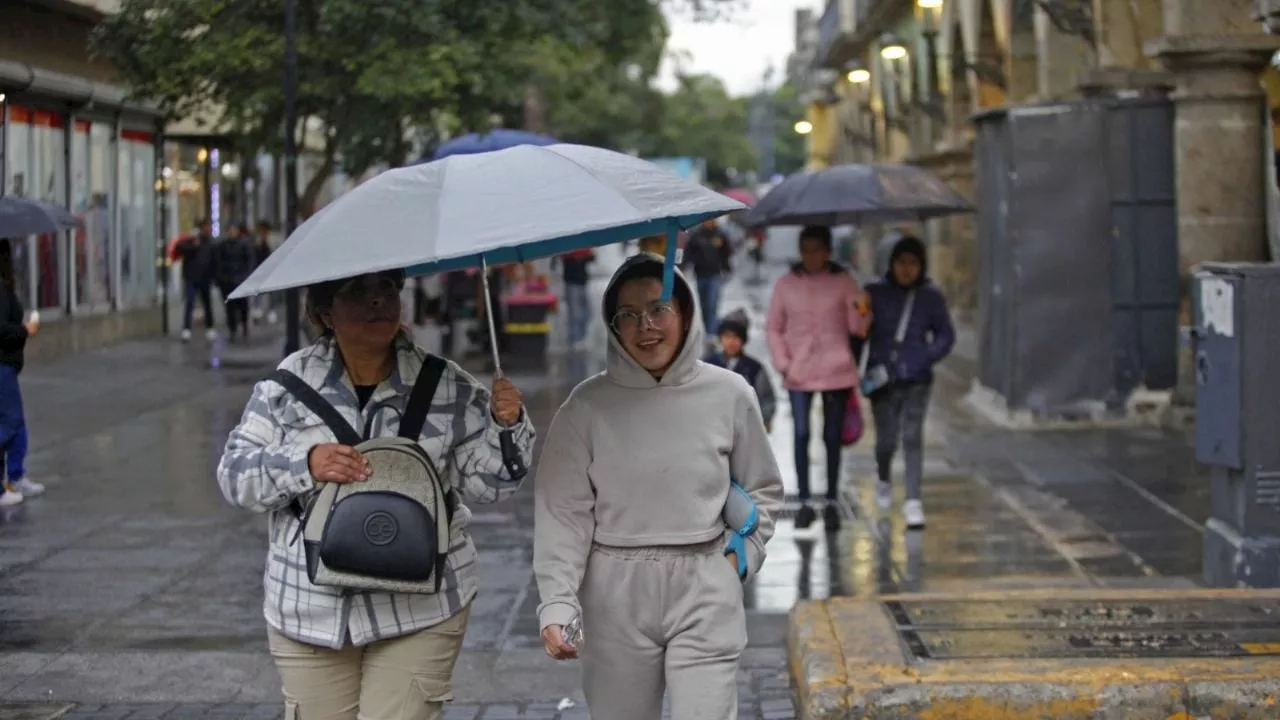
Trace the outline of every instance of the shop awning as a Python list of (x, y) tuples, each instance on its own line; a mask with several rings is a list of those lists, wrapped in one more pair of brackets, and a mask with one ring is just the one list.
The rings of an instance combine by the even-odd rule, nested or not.
[(159, 119), (164, 115), (157, 105), (129, 99), (127, 91), (115, 85), (87, 80), (76, 76), (35, 67), (25, 63), (0, 59), (0, 90), (16, 93), (28, 93), (66, 102), (73, 105), (91, 105), (121, 110), (128, 113), (148, 116)]

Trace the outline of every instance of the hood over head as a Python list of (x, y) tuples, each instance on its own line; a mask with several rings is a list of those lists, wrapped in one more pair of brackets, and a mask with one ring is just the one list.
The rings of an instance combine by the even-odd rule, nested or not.
[(691, 379), (697, 373), (705, 332), (696, 314), (696, 306), (692, 286), (677, 267), (674, 271), (673, 301), (680, 307), (684, 328), (684, 343), (661, 380), (655, 378), (629, 354), (612, 328), (611, 320), (616, 312), (619, 289), (622, 284), (633, 279), (646, 278), (662, 280), (665, 264), (664, 256), (642, 251), (627, 259), (611, 277), (603, 297), (602, 312), (609, 336), (605, 374), (613, 381), (626, 387), (649, 388), (664, 385), (679, 385)]
[(889, 266), (886, 272), (886, 277), (891, 283), (895, 282), (893, 275), (892, 266), (898, 257), (905, 254), (912, 254), (920, 261), (921, 271), (916, 286), (922, 285), (928, 281), (928, 261), (926, 247), (920, 239), (911, 235), (903, 235), (894, 245), (889, 258)]

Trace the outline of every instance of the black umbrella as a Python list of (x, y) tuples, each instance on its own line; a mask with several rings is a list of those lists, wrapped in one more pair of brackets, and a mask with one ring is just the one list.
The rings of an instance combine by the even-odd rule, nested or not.
[(14, 196), (0, 196), (0, 238), (19, 238), (31, 235), (40, 235), (73, 229), (79, 225), (78, 219), (67, 210), (51, 203)]
[(744, 222), (751, 227), (785, 225), (835, 225), (918, 220), (973, 211), (971, 204), (931, 172), (911, 165), (878, 165), (846, 164), (815, 172), (793, 175), (777, 186), (745, 214)]

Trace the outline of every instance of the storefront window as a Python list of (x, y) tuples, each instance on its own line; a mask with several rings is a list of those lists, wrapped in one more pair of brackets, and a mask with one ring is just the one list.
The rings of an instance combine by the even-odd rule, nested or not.
[(168, 197), (170, 217), (175, 219), (178, 236), (193, 232), (199, 220), (207, 217), (205, 198), (204, 170), (202, 160), (207, 161), (208, 154), (199, 146), (176, 142), (167, 144), (166, 149), (168, 176), (165, 181)]
[[(28, 198), (30, 187), (31, 128), (29, 123), (30, 113), (22, 109), (10, 106), (9, 111), (5, 149), (6, 161), (5, 193)], [(16, 288), (19, 297), (25, 306), (30, 307), (34, 302), (34, 293), (31, 281), (31, 242), (26, 238), (11, 240)]]
[[(54, 112), (9, 106), (10, 137), (16, 141), (10, 164), (10, 184), (13, 193), (65, 206), (66, 194), (65, 190), (64, 117)], [(63, 281), (61, 270), (65, 242), (59, 234), (50, 234), (32, 238), (27, 241), (25, 250), (29, 253), (26, 265), (27, 275), (23, 280), (29, 294), (34, 290), (34, 305), (41, 309), (63, 307)], [(35, 255), (34, 277), (31, 277), (30, 253)], [(20, 145), (25, 145), (25, 153), (21, 151)]]
[(85, 205), (83, 241), (77, 243), (77, 301), (80, 308), (108, 309), (113, 305), (114, 289), (111, 278), (113, 247), (113, 214), (111, 201), (115, 166), (112, 156), (113, 132), (112, 124), (103, 120), (83, 123), (84, 132), (77, 126), (76, 138), (84, 138), (89, 159)]
[(148, 132), (122, 131), (119, 156), (120, 250), (120, 273), (123, 296), (128, 307), (148, 306), (155, 296), (157, 282), (155, 269), (156, 243), (154, 172), (154, 137)]

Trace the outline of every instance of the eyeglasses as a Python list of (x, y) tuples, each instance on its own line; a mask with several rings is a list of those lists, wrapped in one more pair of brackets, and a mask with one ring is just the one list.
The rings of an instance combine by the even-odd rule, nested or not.
[(403, 290), (406, 281), (405, 274), (402, 270), (391, 270), (359, 276), (348, 281), (339, 288), (337, 294), (352, 299), (365, 299), (372, 296), (393, 293), (398, 293)]
[(653, 306), (647, 310), (641, 311), (624, 310), (617, 313), (613, 316), (611, 323), (614, 330), (619, 333), (627, 333), (634, 332), (642, 328), (644, 323), (658, 330), (666, 330), (672, 327), (677, 316), (676, 308), (672, 305), (663, 303)]

